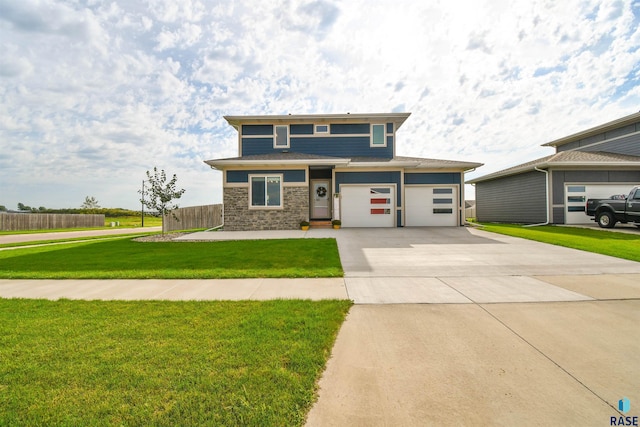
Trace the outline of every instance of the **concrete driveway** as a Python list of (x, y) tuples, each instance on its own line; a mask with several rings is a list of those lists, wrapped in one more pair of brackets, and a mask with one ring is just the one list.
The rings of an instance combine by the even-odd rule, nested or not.
[[(341, 230), (337, 235), (349, 296), (356, 301), (341, 329), (326, 370), (320, 382), (319, 398), (308, 416), (307, 426), (534, 425), (610, 425), (611, 417), (640, 415), (636, 402), (640, 402), (640, 290), (640, 263), (464, 228), (406, 229), (386, 230)], [(632, 401), (630, 412), (623, 414), (617, 410), (618, 400), (625, 397)]]
[[(640, 298), (640, 291), (628, 285), (640, 277), (640, 263), (482, 231), (473, 228), (457, 227), (435, 228), (363, 229), (314, 230), (313, 237), (328, 236), (336, 237), (345, 274), (345, 283), (349, 297), (359, 304), (422, 303), (467, 303), (577, 301), (602, 297), (600, 287), (603, 281), (608, 287), (607, 298)], [(590, 286), (594, 275), (599, 278)], [(567, 282), (566, 276), (574, 278)]]

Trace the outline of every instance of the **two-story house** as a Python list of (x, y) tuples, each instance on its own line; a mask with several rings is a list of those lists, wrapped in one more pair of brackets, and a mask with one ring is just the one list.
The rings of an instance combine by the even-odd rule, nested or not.
[(205, 161), (208, 165), (223, 172), (224, 228), (230, 230), (297, 229), (302, 220), (318, 220), (341, 219), (343, 227), (456, 226), (464, 223), (464, 172), (482, 165), (477, 163), (396, 156), (397, 132), (411, 113), (378, 114), (228, 116), (224, 119), (238, 131), (238, 157)]
[(587, 198), (606, 198), (612, 195), (628, 194), (633, 185), (640, 185), (640, 112), (543, 144), (556, 149), (554, 154), (468, 181), (476, 187), (476, 214), (479, 221), (488, 222), (575, 224), (593, 223), (592, 218), (586, 215), (585, 208)]

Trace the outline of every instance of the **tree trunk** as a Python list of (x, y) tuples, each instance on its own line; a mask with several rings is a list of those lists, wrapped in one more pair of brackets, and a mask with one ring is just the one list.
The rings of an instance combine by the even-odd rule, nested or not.
[(163, 207), (162, 212), (162, 235), (166, 234), (165, 233), (165, 225), (164, 221), (165, 217), (165, 210)]

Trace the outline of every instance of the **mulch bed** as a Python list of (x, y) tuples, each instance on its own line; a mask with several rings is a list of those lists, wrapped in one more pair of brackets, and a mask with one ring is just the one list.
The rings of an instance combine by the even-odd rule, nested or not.
[(133, 239), (133, 241), (140, 242), (169, 242), (178, 237), (189, 234), (184, 232), (180, 232), (176, 233), (171, 233), (159, 234), (147, 236), (140, 237)]

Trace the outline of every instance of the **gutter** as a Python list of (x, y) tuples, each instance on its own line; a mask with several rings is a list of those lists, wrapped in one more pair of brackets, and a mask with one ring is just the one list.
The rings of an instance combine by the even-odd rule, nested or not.
[(546, 222), (537, 224), (532, 224), (522, 226), (524, 227), (532, 227), (539, 226), (548, 225), (550, 221), (549, 214), (549, 173), (547, 170), (539, 169), (538, 167), (534, 167), (535, 170), (541, 172), (545, 173), (545, 178), (546, 184), (545, 189), (546, 211)]

